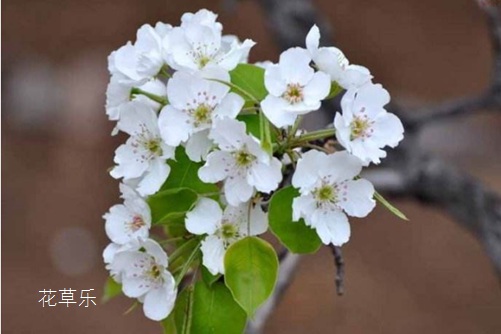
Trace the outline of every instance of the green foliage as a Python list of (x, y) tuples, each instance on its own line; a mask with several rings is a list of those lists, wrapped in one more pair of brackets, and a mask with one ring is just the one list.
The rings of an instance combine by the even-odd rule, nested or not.
[(221, 333), (230, 334), (238, 334), (243, 333), (247, 319), (246, 314), (233, 298), (232, 294), (222, 282), (217, 282), (210, 286), (201, 281), (194, 286), (189, 286), (180, 293), (177, 299), (173, 314), (162, 322), (165, 334), (217, 334)]
[(406, 216), (405, 214), (395, 207), (385, 199), (382, 195), (377, 192), (374, 193), (374, 198), (388, 209), (388, 210), (401, 219), (404, 220), (408, 221), (409, 220)]
[(232, 91), (242, 96), (246, 101), (256, 103), (252, 100), (262, 101), (268, 94), (264, 84), (264, 69), (254, 65), (241, 63), (234, 69), (230, 73), (231, 83), (236, 87), (232, 87)]
[(208, 184), (201, 181), (198, 177), (198, 169), (205, 163), (201, 162), (194, 162), (189, 159), (185, 152), (185, 149), (180, 145), (176, 150), (175, 160), (171, 160), (167, 163), (170, 165), (171, 169), (169, 176), (165, 183), (162, 186), (161, 191), (169, 189), (186, 188), (190, 189), (199, 194), (211, 194), (219, 191), (215, 184)]
[(274, 193), (270, 202), (268, 217), (271, 231), (281, 242), (285, 246), (293, 253), (314, 253), (319, 249), (322, 243), (315, 230), (305, 225), (304, 220), (293, 222), (292, 217), (292, 205), (293, 199), (299, 195), (298, 191), (292, 187), (288, 186)]
[(106, 281), (104, 286), (104, 290), (102, 300), (103, 304), (104, 303), (121, 294), (122, 294), (122, 288), (121, 284), (117, 283), (113, 278), (109, 277), (108, 277)]
[(278, 259), (275, 250), (268, 243), (261, 239), (256, 237), (247, 237), (235, 243), (229, 247), (226, 253), (224, 262), (225, 266), (225, 283), (231, 291), (235, 299), (251, 318), (259, 306), (270, 296), (275, 286), (278, 274)]
[(161, 191), (149, 197), (147, 201), (150, 207), (152, 216), (152, 224), (164, 224), (175, 221), (181, 217), (183, 217), (187, 211), (189, 211), (197, 200), (199, 195), (189, 188), (177, 188), (175, 189), (170, 189)]
[(335, 97), (344, 90), (337, 82), (333, 81), (331, 84), (331, 85), (330, 91), (326, 99), (331, 99)]
[(214, 283), (218, 281), (221, 276), (220, 274), (216, 275), (212, 275), (205, 266), (202, 266), (201, 273), (202, 279), (208, 286), (212, 286)]

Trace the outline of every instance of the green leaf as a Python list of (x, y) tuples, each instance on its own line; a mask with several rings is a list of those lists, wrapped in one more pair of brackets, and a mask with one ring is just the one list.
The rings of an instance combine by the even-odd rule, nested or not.
[(180, 217), (184, 216), (186, 212), (190, 210), (199, 197), (193, 190), (186, 188), (177, 188), (175, 189), (170, 189), (161, 191), (149, 197), (147, 201), (150, 207), (152, 215), (152, 223), (157, 224), (168, 223), (176, 220)]
[(248, 64), (239, 64), (236, 68), (231, 71), (230, 72), (231, 83), (241, 89), (231, 89), (236, 93), (242, 96), (246, 101), (251, 99), (246, 95), (248, 94), (258, 101), (262, 101), (268, 94), (264, 84), (264, 69), (260, 67), (254, 65)]
[(169, 176), (165, 183), (162, 185), (161, 190), (181, 188), (188, 188), (199, 194), (210, 194), (217, 193), (219, 189), (215, 184), (210, 184), (202, 182), (198, 177), (198, 169), (204, 164), (201, 162), (194, 162), (189, 159), (185, 152), (184, 148), (180, 146), (176, 150), (175, 160), (167, 161), (171, 168)]
[(222, 333), (229, 334), (239, 334), (243, 333), (246, 323), (247, 317), (244, 311), (235, 301), (231, 293), (226, 286), (222, 282), (218, 282), (209, 287), (204, 282), (200, 281), (196, 284), (193, 298), (192, 319), (191, 333), (196, 334), (218, 334)]
[(403, 213), (386, 200), (382, 195), (377, 192), (374, 193), (374, 198), (379, 202), (385, 206), (388, 210), (398, 217), (402, 219), (407, 221), (409, 220), (404, 213)]
[(174, 315), (174, 320), (177, 331), (177, 334), (188, 334), (192, 333), (191, 329), (192, 323), (193, 297), (194, 287), (191, 285), (185, 288), (177, 297), (175, 306), (173, 311)]
[(122, 288), (121, 284), (117, 283), (112, 277), (108, 277), (105, 284), (104, 289), (102, 300), (103, 304), (104, 303), (121, 294), (122, 294)]
[(167, 318), (161, 321), (161, 324), (163, 329), (163, 333), (166, 334), (177, 334), (177, 329), (176, 329), (174, 313), (171, 313)]
[(333, 81), (332, 80), (330, 91), (326, 99), (331, 99), (335, 97), (344, 90), (344, 88), (340, 86), (337, 82)]
[(202, 279), (209, 287), (213, 285), (216, 281), (217, 282), (222, 275), (220, 274), (216, 275), (212, 275), (209, 271), (205, 266), (202, 266), (201, 272), (202, 274)]
[(246, 312), (250, 317), (254, 314), (256, 310), (271, 294), (275, 286), (278, 274), (278, 259), (275, 250), (265, 241), (256, 237), (246, 237), (230, 246), (227, 251), (224, 259), (225, 271), (225, 283), (232, 293), (234, 298)]
[(279, 190), (273, 194), (270, 203), (268, 217), (271, 231), (281, 242), (287, 248), (293, 253), (314, 253), (319, 249), (322, 243), (315, 230), (305, 225), (303, 218), (293, 223), (292, 216), (292, 204), (295, 197), (299, 196), (299, 192), (294, 188), (290, 186)]
[[(261, 132), (260, 126), (261, 126), (260, 122), (260, 118), (259, 114), (254, 114), (256, 115), (241, 115), (237, 116), (237, 120), (244, 122), (246, 126), (247, 133), (252, 135), (257, 138), (260, 138), (260, 130)], [(271, 131), (271, 138), (272, 142), (277, 142), (277, 138), (275, 133)]]

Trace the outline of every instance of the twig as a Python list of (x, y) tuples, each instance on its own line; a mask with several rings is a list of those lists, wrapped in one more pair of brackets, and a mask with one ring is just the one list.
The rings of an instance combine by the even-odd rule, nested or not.
[(330, 245), (329, 246), (331, 249), (334, 258), (334, 262), (336, 269), (335, 282), (337, 295), (340, 296), (344, 294), (344, 281), (345, 267), (345, 263), (342, 254), (341, 247)]

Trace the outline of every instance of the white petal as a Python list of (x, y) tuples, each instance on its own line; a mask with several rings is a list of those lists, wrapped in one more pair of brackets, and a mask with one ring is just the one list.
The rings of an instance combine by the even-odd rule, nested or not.
[(357, 180), (347, 181), (345, 192), (347, 194), (342, 196), (345, 198), (338, 203), (348, 215), (356, 217), (364, 217), (371, 212), (374, 208), (376, 203), (373, 198), (374, 192), (374, 188), (372, 184), (368, 181), (364, 179)]
[(123, 106), (121, 110), (121, 117), (117, 125), (120, 130), (132, 136), (141, 134), (145, 131), (152, 133), (156, 133), (158, 129), (156, 112), (148, 105), (137, 101), (133, 101)]
[(325, 153), (315, 150), (311, 150), (307, 152), (302, 154), (302, 157), (298, 161), (297, 166), (292, 179), (292, 185), (296, 188), (300, 188), (302, 192), (309, 191), (312, 186), (316, 183), (319, 177), (319, 166), (325, 165), (327, 159)]
[(145, 294), (150, 289), (148, 285), (146, 280), (141, 277), (122, 276), (122, 290), (125, 295), (132, 298), (137, 298)]
[(248, 184), (246, 179), (241, 177), (237, 176), (233, 178), (227, 178), (225, 182), (224, 187), (225, 196), (229, 204), (235, 206), (239, 205), (241, 203), (247, 202), (252, 196), (254, 192), (254, 188)]
[(307, 49), (312, 57), (317, 53), (319, 47), (320, 33), (319, 29), (317, 25), (313, 25), (306, 37), (306, 45)]
[(214, 120), (213, 128), (209, 136), (222, 150), (233, 150), (234, 148), (239, 149), (248, 137), (246, 133), (246, 128), (245, 123), (233, 119), (227, 118)]
[(272, 95), (268, 95), (261, 103), (261, 107), (264, 113), (271, 123), (276, 126), (282, 128), (288, 126), (293, 125), (297, 117), (297, 114), (289, 112), (285, 109), (289, 107), (289, 105), (284, 99)]
[(350, 234), (350, 225), (345, 214), (339, 211), (328, 211), (316, 210), (313, 214), (311, 220), (312, 224), (315, 228), (320, 238), (324, 244), (332, 244), (335, 246), (341, 246), (349, 240)]
[(158, 121), (161, 136), (164, 141), (169, 145), (174, 146), (178, 146), (182, 142), (186, 141), (189, 137), (193, 130), (193, 126), (189, 121), (189, 116), (182, 111), (171, 106), (167, 104), (167, 106), (163, 108), (160, 114)]
[(287, 86), (287, 82), (282, 76), (281, 71), (279, 66), (274, 64), (270, 64), (266, 69), (265, 74), (265, 86), (268, 92), (274, 96), (279, 97), (286, 91)]
[(144, 159), (140, 159), (142, 151), (131, 145), (132, 140), (129, 138), (128, 142), (119, 146), (115, 152), (114, 162), (117, 164), (110, 172), (110, 175), (115, 178), (119, 178), (124, 177), (125, 179), (129, 179), (139, 177), (146, 171), (148, 167), (148, 163)]
[(172, 312), (175, 302), (177, 294), (177, 290), (175, 286), (175, 281), (171, 274), (167, 272), (164, 276), (165, 281), (163, 285), (155, 289), (150, 290), (145, 296), (143, 306), (143, 310), (146, 317), (150, 319), (155, 321), (159, 321), (165, 318)]
[(208, 138), (209, 134), (209, 129), (201, 131), (192, 134), (188, 140), (185, 147), (187, 156), (193, 161), (198, 162), (202, 160), (206, 160), (208, 154), (213, 145), (212, 140)]
[(214, 117), (223, 117), (236, 118), (236, 117), (242, 108), (245, 102), (242, 97), (234, 93), (228, 93), (219, 104), (214, 111)]
[(229, 52), (224, 55), (222, 59), (218, 61), (218, 65), (225, 69), (229, 71), (234, 69), (242, 59), (247, 59), (251, 48), (256, 44), (253, 40), (246, 39), (242, 44), (232, 48)]
[[(307, 194), (309, 195), (304, 195), (297, 197), (293, 199), (292, 207), (293, 211), (293, 220), (294, 222), (298, 221), (302, 218), (311, 217), (311, 216), (316, 208), (316, 202), (314, 198), (311, 194)], [(308, 218), (304, 223), (310, 224), (310, 220)]]
[(153, 257), (156, 263), (161, 266), (166, 267), (168, 266), (168, 258), (166, 253), (160, 245), (155, 241), (151, 239), (147, 239), (141, 242), (141, 246), (146, 250), (146, 253)]
[(187, 213), (185, 222), (186, 228), (190, 233), (199, 235), (208, 234), (214, 234), (221, 224), (223, 212), (217, 202), (211, 199), (207, 198), (201, 198), (190, 212)]
[(375, 123), (373, 126), (373, 132), (370, 139), (375, 142), (377, 146), (381, 147), (381, 148), (385, 146), (396, 147), (403, 138), (403, 134), (404, 130), (402, 123), (399, 118), (395, 115), (391, 113), (385, 113), (376, 119)]
[(198, 171), (198, 175), (201, 180), (206, 183), (215, 183), (221, 181), (226, 178), (231, 168), (233, 167), (234, 159), (231, 154), (231, 153), (223, 151), (214, 151), (207, 156), (207, 160), (204, 166), (201, 167)]
[(319, 168), (319, 174), (323, 177), (325, 177), (329, 179), (331, 183), (335, 183), (353, 179), (355, 176), (359, 175), (362, 169), (362, 162), (358, 158), (351, 155), (345, 151), (339, 151), (341, 152), (336, 152), (327, 156), (328, 164), (323, 168)]
[(223, 243), (222, 239), (216, 236), (207, 236), (201, 245), (201, 250), (203, 254), (203, 265), (214, 275), (220, 274), (224, 274), (224, 257), (226, 250)]
[(390, 100), (390, 96), (387, 90), (383, 88), (380, 84), (367, 83), (358, 89), (353, 108), (358, 111), (364, 107), (382, 107), (387, 104)]
[(247, 179), (248, 183), (253, 186), (259, 191), (266, 193), (269, 193), (277, 188), (282, 178), (281, 164), (279, 160), (273, 157), (269, 164), (259, 163), (255, 164), (249, 171)]
[(103, 261), (107, 264), (111, 263), (113, 260), (115, 255), (120, 248), (120, 245), (114, 243), (110, 243), (104, 250), (102, 255), (103, 257)]
[(265, 233), (268, 229), (268, 218), (267, 213), (264, 212), (260, 204), (258, 203), (259, 204), (255, 204), (253, 208), (251, 208), (250, 215), (250, 235), (259, 235)]
[(326, 74), (322, 72), (316, 72), (313, 77), (311, 81), (305, 86), (303, 91), (304, 95), (305, 103), (308, 104), (314, 104), (323, 99), (329, 94), (331, 86), (331, 82), (330, 77)]
[(145, 196), (153, 194), (157, 192), (160, 188), (167, 178), (170, 172), (170, 167), (162, 158), (157, 158), (151, 162), (148, 170), (143, 178), (139, 183), (137, 190), (140, 195)]
[(281, 72), (282, 76), (288, 83), (292, 83), (299, 84), (303, 86), (307, 84), (311, 79), (313, 77), (314, 71), (310, 66), (311, 58), (307, 50), (297, 47), (295, 48), (291, 48), (283, 52), (280, 56), (279, 65)]
[(109, 213), (105, 214), (104, 217), (106, 220), (105, 227), (106, 233), (109, 239), (115, 243), (120, 244), (124, 244), (128, 242), (135, 237), (139, 237), (146, 238), (149, 234), (148, 227), (144, 226), (140, 228), (136, 231), (132, 231), (129, 225), (132, 223), (136, 213), (132, 212), (126, 207), (123, 205), (116, 205), (111, 207)]

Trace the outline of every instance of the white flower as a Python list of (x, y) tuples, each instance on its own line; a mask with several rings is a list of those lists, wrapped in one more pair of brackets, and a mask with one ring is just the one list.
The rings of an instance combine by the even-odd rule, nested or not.
[(303, 217), (306, 224), (316, 229), (317, 233), (324, 244), (331, 243), (336, 246), (340, 246), (348, 241), (350, 236), (350, 226), (346, 215), (357, 217), (364, 217), (376, 206), (373, 198), (374, 188), (370, 182), (364, 179), (353, 180), (361, 171), (362, 165), (359, 159), (350, 155), (344, 151), (329, 155), (315, 150), (311, 150), (303, 154), (302, 158), (298, 162), (292, 181), (292, 185), (300, 190), (301, 195), (293, 200), (293, 219), (296, 221)]
[(227, 38), (222, 38), (221, 31), (213, 25), (202, 23), (192, 18), (188, 24), (184, 24), (180, 27), (174, 28), (168, 37), (169, 51), (168, 62), (174, 69), (192, 72), (200, 72), (203, 77), (212, 78), (228, 81), (229, 77), (228, 71), (234, 69), (242, 59), (246, 59), (251, 47), (256, 44), (251, 40), (246, 40), (241, 44)]
[(160, 132), (164, 141), (171, 146), (177, 146), (181, 143), (187, 142), (186, 151), (191, 160), (198, 161), (205, 158), (212, 144), (208, 137), (209, 131), (215, 119), (226, 117), (235, 118), (243, 107), (244, 101), (239, 95), (229, 92), (229, 86), (220, 83), (203, 79), (197, 76), (182, 72), (176, 72), (167, 84), (167, 95), (170, 104), (163, 108), (159, 117)]
[(120, 130), (125, 132), (130, 135), (126, 143), (122, 145), (116, 150), (114, 161), (118, 165), (114, 167), (110, 173), (114, 178), (124, 178), (124, 180), (128, 180), (141, 177), (141, 179), (136, 190), (142, 197), (156, 193), (168, 176), (170, 168), (165, 159), (174, 157), (174, 148), (167, 145), (161, 140), (156, 113), (147, 105), (134, 101), (124, 106), (121, 117), (117, 125)]
[(181, 18), (181, 27), (185, 28), (191, 25), (201, 25), (206, 26), (212, 29), (217, 33), (221, 33), (223, 28), (222, 24), (216, 21), (217, 19), (217, 14), (213, 13), (213, 12), (206, 9), (201, 9), (195, 13), (184, 13)]
[(262, 101), (261, 106), (263, 111), (269, 120), (277, 127), (283, 127), (291, 125), (294, 123), (298, 115), (302, 115), (320, 108), (321, 102), (328, 94), (331, 86), (331, 82), (327, 74), (320, 72), (316, 72), (310, 66), (311, 58), (306, 50), (299, 48), (291, 48), (281, 54), (280, 59), (278, 64), (268, 65), (265, 72), (265, 85), (269, 95)]
[[(118, 120), (120, 117), (120, 113), (122, 106), (128, 103), (132, 100), (135, 101), (139, 101), (147, 104), (157, 111), (160, 106), (160, 103), (154, 101), (143, 95), (138, 94), (138, 95), (131, 96), (132, 88), (135, 86), (129, 82), (123, 82), (118, 74), (111, 77), (111, 78), (107, 88), (106, 97), (106, 113), (110, 120)], [(166, 87), (159, 79), (153, 79), (139, 86), (140, 89), (162, 97), (166, 96)]]
[(155, 28), (147, 24), (143, 25), (137, 32), (137, 38), (134, 46), (136, 53), (137, 61), (136, 59), (137, 72), (139, 75), (150, 78), (157, 75), (165, 64), (164, 58), (169, 46), (167, 41), (163, 41), (168, 34), (172, 27), (169, 25), (158, 23)]
[(141, 27), (137, 32), (137, 41), (133, 44), (129, 41), (127, 44), (112, 52), (108, 58), (108, 69), (111, 74), (119, 78), (122, 83), (138, 86), (157, 75), (165, 63), (165, 58), (169, 49), (169, 45), (167, 36), (172, 27), (158, 22), (155, 28), (146, 24)]
[(149, 230), (151, 226), (151, 214), (150, 209), (145, 200), (141, 197), (131, 188), (124, 184), (120, 184), (120, 188), (124, 199), (124, 204), (118, 204), (111, 207), (108, 213), (107, 213), (102, 217), (106, 220), (105, 227), (106, 232), (111, 241), (120, 245), (125, 244), (136, 238), (141, 238), (146, 239), (149, 235)]
[(225, 180), (224, 185), (224, 193), (229, 204), (234, 206), (247, 201), (252, 197), (255, 189), (262, 192), (268, 193), (276, 189), (282, 177), (280, 160), (271, 156), (261, 148), (259, 142), (254, 138), (246, 134), (244, 123), (228, 118), (215, 120), (210, 136), (221, 149), (208, 154), (206, 164), (199, 169), (198, 174), (201, 180), (207, 183), (214, 183)]
[(353, 87), (358, 87), (372, 80), (372, 77), (368, 69), (362, 66), (350, 64), (348, 60), (345, 56), (342, 51), (334, 47), (319, 47), (320, 33), (318, 28), (315, 24), (310, 30), (306, 38), (306, 46), (316, 67), (321, 71), (330, 75), (331, 80), (336, 82), (342, 87), (346, 89)]
[(336, 136), (339, 142), (349, 152), (363, 161), (364, 165), (368, 165), (371, 162), (378, 164), (381, 158), (386, 157), (386, 152), (382, 150), (385, 146), (396, 147), (403, 138), (404, 129), (402, 124), (398, 117), (391, 113), (389, 113), (382, 107), (389, 102), (390, 98), (389, 94), (381, 85), (369, 83), (358, 89), (354, 88), (347, 91), (341, 100), (342, 114), (336, 113), (334, 123), (336, 130)]
[(187, 213), (186, 220), (186, 229), (191, 233), (199, 235), (208, 234), (202, 243), (201, 248), (203, 255), (203, 264), (213, 275), (220, 274), (224, 274), (224, 258), (227, 248), (235, 242), (247, 236), (252, 236), (261, 234), (266, 232), (268, 228), (268, 224), (267, 215), (263, 211), (259, 204), (243, 203), (237, 206), (227, 206), (224, 211), (220, 207), (216, 201), (206, 198), (202, 198), (191, 211)]
[(132, 298), (136, 298), (143, 303), (143, 310), (147, 318), (157, 321), (164, 319), (170, 314), (174, 306), (177, 293), (177, 290), (174, 278), (168, 270), (168, 260), (167, 255), (161, 247), (154, 241), (150, 239), (138, 242), (138, 247), (117, 251), (114, 255), (110, 267), (112, 272), (118, 273), (121, 280), (123, 293), (127, 296)]

